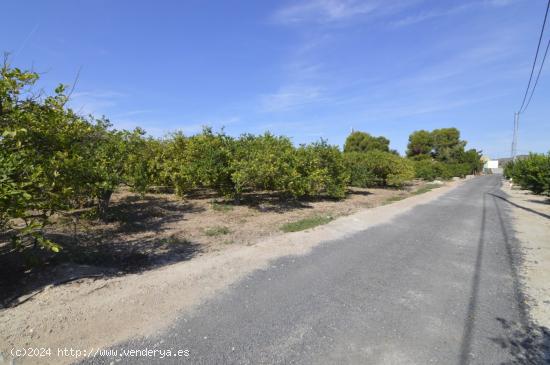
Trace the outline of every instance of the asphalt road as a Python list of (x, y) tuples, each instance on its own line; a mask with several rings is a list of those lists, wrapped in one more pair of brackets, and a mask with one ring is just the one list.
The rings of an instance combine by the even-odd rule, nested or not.
[[(299, 364), (495, 364), (521, 361), (522, 348), (516, 344), (521, 340), (526, 323), (515, 267), (516, 244), (508, 215), (508, 202), (493, 195), (505, 196), (500, 190), (501, 176), (493, 175), (473, 179), (428, 204), (420, 205), (389, 223), (373, 227), (348, 239), (321, 244), (308, 256), (284, 258), (274, 262), (269, 269), (257, 271), (235, 285), (224, 294), (206, 303), (156, 338), (136, 339), (114, 348), (189, 350), (189, 357), (153, 358), (122, 358), (122, 363), (266, 364), (294, 363)], [(95, 358), (92, 363), (110, 363), (111, 358)]]

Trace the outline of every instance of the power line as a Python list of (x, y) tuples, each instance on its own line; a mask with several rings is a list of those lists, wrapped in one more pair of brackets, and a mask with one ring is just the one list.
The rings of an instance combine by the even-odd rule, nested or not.
[(528, 83), (522, 103), (520, 109), (519, 107), (519, 112), (521, 113), (524, 106), (531, 84), (534, 71), (538, 57), (539, 52), (545, 27), (548, 14), (550, 7), (550, 0), (548, 2), (546, 11), (542, 27), (540, 34), (536, 52), (529, 79)]
[(550, 46), (550, 40), (549, 38), (546, 48), (540, 67), (532, 90), (528, 100), (523, 111), (527, 110), (528, 107), (530, 103), (536, 88), (542, 71)]
[(525, 104), (530, 88), (539, 53), (542, 40), (549, 11), (550, 7), (550, 0), (548, 0), (547, 6), (544, 19), (542, 26), (532, 67), (529, 79), (525, 93), (523, 98), (522, 103), (518, 111), (514, 116), (514, 124), (512, 144), (511, 151), (511, 155), (512, 159), (515, 159), (517, 151), (517, 138), (519, 127), (519, 118), (521, 113), (525, 112), (530, 103), (533, 96), (541, 74), (550, 46), (550, 38), (549, 40), (536, 78), (535, 82), (528, 99), (527, 104)]

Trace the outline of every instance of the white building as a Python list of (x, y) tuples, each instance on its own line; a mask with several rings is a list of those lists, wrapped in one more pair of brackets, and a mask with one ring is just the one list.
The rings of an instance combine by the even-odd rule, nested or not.
[(484, 171), (489, 171), (492, 173), (502, 173), (502, 168), (499, 168), (499, 160), (495, 160), (487, 159), (484, 164)]

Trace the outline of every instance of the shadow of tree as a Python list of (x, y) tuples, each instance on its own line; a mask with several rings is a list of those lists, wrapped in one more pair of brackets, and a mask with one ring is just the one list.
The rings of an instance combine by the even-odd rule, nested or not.
[[(63, 248), (58, 254), (28, 246), (22, 252), (14, 250), (12, 246), (6, 243), (10, 237), (0, 237), (0, 261), (0, 301), (5, 306), (14, 299), (73, 278), (92, 276), (97, 277), (109, 277), (145, 271), (171, 263), (188, 260), (201, 252), (201, 245), (180, 236), (169, 236), (165, 234), (167, 224), (186, 219), (184, 215), (205, 210), (192, 204), (156, 196), (140, 197), (130, 196), (115, 203), (111, 208), (107, 224), (96, 225), (89, 221), (92, 227), (84, 229), (81, 225), (76, 235), (68, 229), (46, 232), (46, 236), (56, 242), (60, 243)], [(82, 215), (83, 211), (76, 211), (73, 215)]]
[[(230, 206), (245, 206), (263, 212), (270, 212), (283, 213), (295, 210), (305, 209), (309, 209), (313, 208), (312, 203), (319, 202), (339, 202), (341, 199), (324, 196), (308, 197), (294, 198), (285, 193), (267, 191), (265, 192), (250, 192), (244, 193), (238, 201), (231, 199), (214, 199), (215, 203), (224, 204)], [(347, 192), (348, 197), (352, 195), (362, 195), (367, 196), (373, 194), (366, 189), (358, 188), (350, 188)]]
[[(47, 237), (60, 244), (64, 248), (57, 254), (27, 246), (22, 252), (15, 251), (8, 243), (9, 236), (0, 237), (0, 302), (5, 304), (12, 299), (17, 298), (58, 283), (66, 279), (81, 276), (108, 277), (140, 272), (171, 263), (188, 260), (200, 253), (203, 247), (197, 242), (192, 242), (182, 236), (168, 236), (170, 223), (185, 221), (188, 214), (204, 212), (208, 206), (205, 202), (215, 203), (221, 202), (225, 206), (246, 206), (257, 211), (283, 213), (294, 210), (312, 209), (313, 202), (338, 200), (325, 197), (294, 199), (278, 192), (246, 192), (239, 202), (225, 199), (215, 192), (198, 190), (190, 195), (194, 200), (179, 200), (168, 194), (148, 194), (144, 197), (134, 194), (118, 196), (109, 209), (107, 222), (98, 222), (90, 218), (91, 208), (75, 210), (65, 215), (63, 228), (55, 227), (46, 233)], [(350, 189), (349, 194), (370, 195), (366, 189)]]
[(540, 212), (530, 208), (528, 208), (513, 202), (504, 197), (497, 194), (492, 193), (488, 193), (488, 194), (493, 196), (506, 202), (514, 206), (524, 210), (538, 215), (544, 218), (549, 219), (550, 219), (550, 215)]
[(504, 350), (508, 351), (511, 356), (511, 360), (503, 364), (526, 364), (541, 365), (550, 363), (550, 332), (549, 328), (533, 325), (524, 326), (518, 323), (509, 321), (500, 317), (496, 319), (504, 329), (505, 335), (497, 338), (490, 339), (496, 343)]
[(538, 204), (546, 205), (550, 205), (550, 198), (544, 200), (528, 199), (527, 201)]

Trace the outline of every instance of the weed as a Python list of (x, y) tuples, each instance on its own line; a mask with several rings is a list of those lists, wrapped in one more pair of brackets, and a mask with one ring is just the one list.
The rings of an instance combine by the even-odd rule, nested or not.
[(233, 210), (234, 208), (232, 205), (224, 203), (221, 203), (214, 201), (210, 203), (213, 210), (221, 212), (228, 212)]
[(430, 191), (435, 188), (438, 188), (442, 186), (441, 184), (428, 184), (422, 187), (421, 187), (412, 193), (415, 195), (417, 195), (425, 193)]
[(333, 220), (333, 216), (317, 216), (303, 219), (297, 221), (284, 224), (281, 228), (282, 231), (287, 232), (294, 232), (303, 230), (326, 224)]
[(231, 232), (229, 228), (224, 226), (214, 226), (216, 227), (211, 227), (206, 229), (204, 233), (208, 236), (217, 236), (229, 234)]
[(402, 195), (395, 195), (397, 196), (392, 196), (386, 199), (383, 204), (390, 204), (390, 203), (402, 200), (406, 198), (406, 196)]

